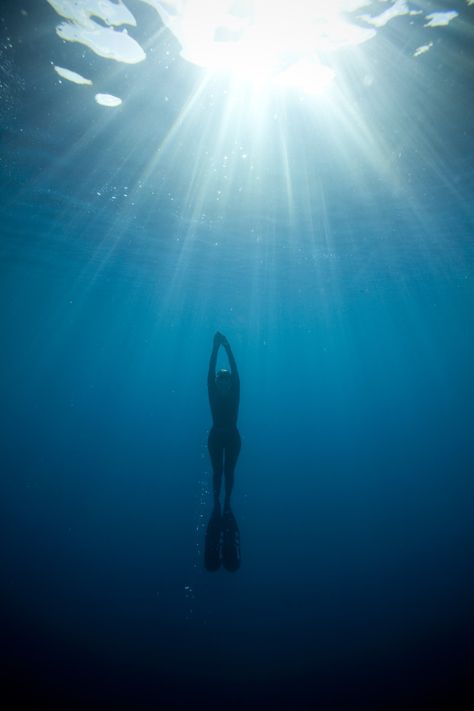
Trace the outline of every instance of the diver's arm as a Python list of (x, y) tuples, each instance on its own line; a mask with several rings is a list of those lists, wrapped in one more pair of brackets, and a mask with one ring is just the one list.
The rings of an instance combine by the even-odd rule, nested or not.
[(231, 371), (231, 374), (235, 384), (239, 385), (240, 381), (239, 374), (235, 358), (233, 354), (229, 343), (225, 337), (222, 344), (226, 351)]
[(211, 388), (215, 383), (215, 377), (217, 358), (218, 351), (222, 341), (221, 340), (220, 334), (216, 333), (214, 337), (213, 348), (211, 354), (209, 363), (208, 380), (208, 388)]

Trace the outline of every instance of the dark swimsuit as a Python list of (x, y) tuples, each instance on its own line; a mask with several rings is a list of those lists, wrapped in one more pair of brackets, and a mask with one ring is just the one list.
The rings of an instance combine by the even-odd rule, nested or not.
[[(221, 564), (229, 571), (236, 571), (240, 566), (240, 538), (237, 522), (230, 508), (230, 499), (234, 478), (234, 471), (241, 447), (241, 439), (237, 426), (240, 392), (240, 381), (235, 368), (231, 376), (231, 387), (228, 393), (224, 395), (219, 392), (215, 381), (214, 366), (212, 359), (208, 379), (208, 390), (213, 422), (208, 439), (208, 447), (212, 464), (215, 505), (207, 528), (205, 546), (205, 567), (211, 571), (218, 570)], [(226, 500), (224, 504), (224, 512), (221, 517), (218, 501), (223, 473), (225, 478), (226, 492)]]
[(241, 446), (241, 440), (237, 425), (237, 420), (240, 396), (240, 386), (238, 377), (232, 376), (232, 384), (229, 393), (224, 396), (220, 393), (214, 380), (210, 379), (208, 385), (209, 398), (213, 421), (213, 426), (210, 431), (208, 439), (208, 447), (214, 472), (218, 473), (232, 474), (238, 458)]

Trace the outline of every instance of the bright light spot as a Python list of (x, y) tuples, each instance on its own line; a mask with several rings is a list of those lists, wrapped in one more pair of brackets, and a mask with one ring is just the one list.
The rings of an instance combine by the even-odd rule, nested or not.
[(61, 16), (81, 26), (88, 27), (94, 29), (98, 25), (90, 18), (95, 17), (102, 19), (108, 26), (119, 26), (125, 24), (136, 26), (136, 22), (134, 17), (121, 0), (116, 3), (109, 0), (46, 0), (56, 11)]
[(122, 100), (118, 97), (108, 94), (103, 94), (99, 93), (95, 95), (95, 99), (97, 103), (103, 106), (110, 107), (116, 107), (122, 104)]
[(77, 84), (86, 85), (91, 85), (92, 81), (73, 71), (59, 66), (54, 66), (54, 70), (56, 71), (58, 75), (67, 80)]
[(287, 71), (280, 75), (278, 83), (283, 86), (293, 87), (302, 91), (308, 94), (318, 94), (324, 91), (327, 86), (331, 83), (335, 75), (334, 71), (328, 67), (308, 60), (301, 60), (300, 62), (292, 65)]
[(425, 25), (425, 27), (434, 27), (447, 26), (452, 20), (458, 16), (458, 12), (454, 11), (448, 12), (438, 12), (432, 13), (426, 16), (426, 19), (429, 20)]
[(413, 55), (415, 57), (417, 57), (429, 51), (429, 49), (433, 46), (433, 42), (428, 43), (428, 44), (418, 47), (415, 51)]
[(379, 28), (386, 25), (390, 21), (396, 17), (399, 17), (405, 15), (414, 15), (421, 14), (421, 11), (411, 11), (408, 6), (406, 0), (396, 0), (396, 2), (390, 7), (379, 15), (374, 16), (364, 15), (359, 16), (360, 19), (374, 26)]
[(343, 47), (357, 45), (370, 39), (376, 34), (374, 29), (353, 23), (347, 13), (368, 3), (346, 0), (294, 0), (290, 3), (283, 0), (249, 0), (240, 3), (228, 0), (189, 0), (183, 3), (154, 0), (151, 4), (158, 10), (163, 21), (180, 43), (182, 56), (189, 61), (215, 72), (226, 72), (236, 78), (260, 84), (266, 83), (298, 87), (311, 92), (320, 91), (329, 84), (334, 75), (330, 67), (322, 64), (320, 54), (327, 55)]
[[(105, 58), (131, 64), (143, 61), (146, 56), (142, 48), (133, 38), (129, 36), (126, 30), (116, 31), (113, 27), (125, 24), (136, 25), (136, 21), (131, 13), (120, 0), (118, 4), (105, 0), (46, 0), (60, 16), (69, 20), (57, 26), (56, 32), (64, 40), (84, 44), (97, 54)], [(105, 27), (91, 18), (98, 17), (109, 26)]]
[(67, 41), (81, 43), (87, 46), (100, 56), (122, 62), (133, 64), (144, 60), (146, 56), (139, 44), (132, 38), (128, 34), (126, 30), (119, 32), (115, 31), (111, 28), (106, 28), (99, 26), (95, 29), (82, 28), (71, 23), (61, 23), (57, 28), (57, 34), (63, 39)]

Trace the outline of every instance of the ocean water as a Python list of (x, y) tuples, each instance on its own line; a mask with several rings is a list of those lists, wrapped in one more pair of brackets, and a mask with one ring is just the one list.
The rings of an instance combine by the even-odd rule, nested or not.
[[(236, 59), (249, 65), (242, 77), (231, 74), (202, 43), (187, 43), (186, 18), (177, 2), (125, 2), (136, 21), (127, 31), (147, 57), (133, 64), (127, 51), (111, 60), (97, 53), (99, 38), (109, 49), (117, 37), (103, 8), (93, 22), (95, 50), (83, 42), (85, 27), (57, 14), (63, 2), (2, 2), (0, 13), (0, 94), (1, 532), (2, 696), (32, 708), (284, 708), (469, 708), (473, 701), (474, 466), (474, 256), (473, 229), (474, 9), (469, 2), (351, 3), (360, 16), (398, 8), (388, 22), (355, 18), (351, 25), (372, 34), (338, 43), (331, 15), (318, 36), (332, 39), (319, 53), (325, 86), (308, 85), (302, 68), (310, 50), (288, 47), (269, 74), (245, 46)], [(205, 530), (212, 506), (207, 371), (213, 336), (218, 329), (229, 338), (242, 378), (239, 428), (242, 439), (232, 503), (242, 539), (239, 571), (206, 572), (203, 563)], [(287, 20), (290, 35), (299, 13), (278, 2), (266, 20), (279, 39), (275, 17)], [(214, 19), (212, 3), (191, 18), (192, 38), (199, 19)], [(57, 65), (93, 82), (80, 85), (53, 70)], [(78, 41), (64, 41), (54, 30), (63, 21)], [(426, 18), (432, 12), (457, 14), (433, 25)], [(117, 106), (94, 98), (96, 93), (119, 98)], [(246, 17), (243, 2), (235, 17)]]

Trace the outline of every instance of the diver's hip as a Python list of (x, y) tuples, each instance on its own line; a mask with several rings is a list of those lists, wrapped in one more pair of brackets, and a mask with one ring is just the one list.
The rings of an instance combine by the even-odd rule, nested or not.
[(209, 433), (209, 439), (214, 439), (216, 438), (227, 441), (233, 441), (237, 440), (240, 441), (240, 434), (237, 425), (225, 425), (213, 424)]

